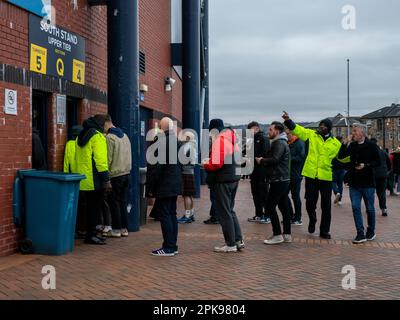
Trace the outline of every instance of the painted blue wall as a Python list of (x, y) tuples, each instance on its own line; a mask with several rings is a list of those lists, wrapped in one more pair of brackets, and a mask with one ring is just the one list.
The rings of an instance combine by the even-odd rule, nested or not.
[(6, 0), (9, 2), (27, 10), (28, 11), (40, 16), (45, 16), (45, 13), (43, 9), (44, 8), (44, 4), (42, 3), (47, 3), (51, 4), (51, 0), (44, 1), (40, 0)]

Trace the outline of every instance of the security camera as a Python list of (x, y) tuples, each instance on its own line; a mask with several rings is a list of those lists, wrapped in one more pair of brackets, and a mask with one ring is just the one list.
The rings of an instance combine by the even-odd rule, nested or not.
[(176, 82), (176, 80), (172, 78), (168, 77), (166, 79), (166, 84), (170, 84), (172, 87)]

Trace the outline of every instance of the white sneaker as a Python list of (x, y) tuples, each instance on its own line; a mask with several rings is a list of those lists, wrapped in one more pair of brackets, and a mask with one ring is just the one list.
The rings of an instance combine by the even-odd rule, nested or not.
[(292, 241), (292, 236), (289, 234), (284, 234), (283, 237), (285, 243), (291, 243)]
[(128, 237), (129, 235), (129, 233), (127, 229), (122, 229), (121, 234), (122, 237)]
[(103, 230), (101, 231), (104, 233), (109, 233), (107, 232), (112, 231), (112, 227), (110, 226), (105, 226)]
[(340, 200), (341, 194), (339, 193), (337, 193), (335, 197), (334, 204), (340, 204)]
[(244, 249), (245, 247), (244, 241), (242, 239), (241, 241), (237, 241), (236, 244), (237, 249), (240, 250)]
[(271, 237), (265, 240), (264, 239), (264, 244), (271, 245), (279, 244), (284, 242), (284, 239), (282, 235), (273, 236), (273, 234)]
[(223, 245), (225, 246), (217, 247), (214, 248), (214, 252), (224, 253), (237, 252), (237, 247), (236, 245), (231, 247), (232, 246)]

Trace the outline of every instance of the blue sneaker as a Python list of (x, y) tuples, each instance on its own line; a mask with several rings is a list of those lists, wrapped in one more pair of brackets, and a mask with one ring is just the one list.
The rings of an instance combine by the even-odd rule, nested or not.
[(195, 220), (193, 215), (189, 217), (187, 217), (184, 215), (183, 217), (177, 220), (178, 222), (179, 223), (184, 224), (194, 222)]
[(266, 216), (262, 216), (262, 218), (257, 222), (260, 224), (271, 224), (271, 219)]
[(154, 256), (174, 256), (175, 254), (175, 250), (172, 250), (161, 248), (160, 249), (152, 251), (151, 255), (152, 254)]

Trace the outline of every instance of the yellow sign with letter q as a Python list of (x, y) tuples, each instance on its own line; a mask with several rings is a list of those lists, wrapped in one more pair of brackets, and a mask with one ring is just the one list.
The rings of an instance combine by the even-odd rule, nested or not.
[(59, 76), (63, 77), (64, 75), (64, 63), (62, 59), (60, 58), (59, 58), (56, 63), (56, 69)]

